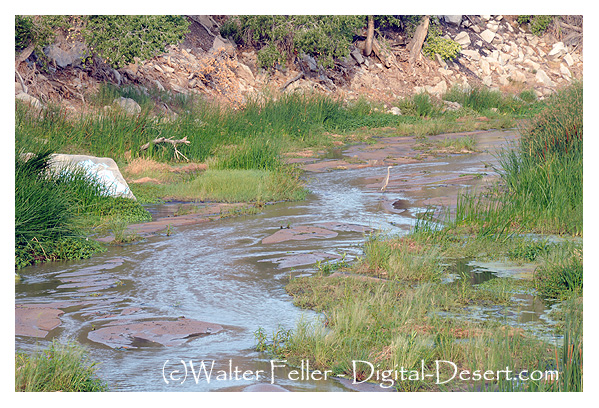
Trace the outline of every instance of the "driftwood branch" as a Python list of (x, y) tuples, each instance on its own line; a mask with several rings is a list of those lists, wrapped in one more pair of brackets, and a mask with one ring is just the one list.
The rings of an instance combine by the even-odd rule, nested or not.
[(373, 50), (374, 28), (374, 22), (373, 17), (374, 16), (370, 15), (368, 17), (368, 21), (367, 34), (364, 49), (364, 55), (369, 57)]
[(292, 83), (300, 79), (304, 76), (304, 72), (302, 71), (294, 77), (290, 79), (281, 87), (281, 91), (283, 91)]
[(429, 16), (425, 16), (417, 28), (413, 38), (408, 47), (410, 51), (409, 62), (412, 66), (414, 63), (420, 56), (423, 44), (427, 34), (430, 20)]
[(582, 33), (583, 29), (581, 27), (577, 27), (560, 21), (559, 24), (564, 28), (570, 29), (576, 31), (580, 33)]
[(165, 143), (173, 145), (176, 159), (180, 156), (184, 158), (189, 162), (189, 159), (178, 150), (177, 147), (178, 144), (185, 144), (187, 145), (191, 143), (188, 141), (187, 136), (178, 140), (174, 140), (171, 138), (160, 137), (155, 139), (152, 141), (145, 144), (140, 147), (140, 150), (145, 151), (150, 147), (150, 144), (158, 144)]
[(15, 62), (15, 66), (17, 66), (28, 58), (32, 53), (34, 49), (34, 44), (31, 44), (23, 50), (16, 58)]

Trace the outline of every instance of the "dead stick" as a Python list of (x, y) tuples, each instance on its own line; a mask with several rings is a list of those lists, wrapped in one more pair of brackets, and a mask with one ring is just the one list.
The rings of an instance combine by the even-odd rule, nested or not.
[(289, 80), (281, 87), (281, 91), (285, 90), (290, 84), (298, 80), (304, 76), (304, 72), (302, 71), (297, 75)]

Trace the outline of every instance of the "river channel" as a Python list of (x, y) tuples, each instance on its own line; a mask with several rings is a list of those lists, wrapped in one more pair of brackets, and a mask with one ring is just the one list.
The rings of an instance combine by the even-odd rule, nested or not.
[[(291, 368), (277, 367), (273, 378), (270, 357), (255, 351), (255, 331), (261, 328), (269, 335), (279, 328), (293, 329), (299, 319), (315, 319), (318, 314), (295, 307), (284, 288), (290, 277), (314, 273), (316, 260), (353, 259), (361, 254), (367, 230), (403, 234), (409, 231), (418, 212), (424, 211), (427, 197), (435, 197), (441, 189), (461, 190), (493, 175), (493, 148), (515, 137), (512, 131), (475, 133), (488, 148), (477, 154), (446, 155), (419, 161), (393, 163), (388, 191), (380, 192), (380, 184), (386, 174), (386, 166), (358, 166), (341, 170), (307, 172), (308, 186), (311, 192), (305, 201), (266, 205), (259, 214), (232, 217), (173, 228), (170, 234), (159, 233), (132, 244), (108, 247), (107, 251), (86, 260), (51, 263), (32, 266), (19, 271), (23, 278), (15, 287), (15, 301), (17, 305), (48, 304), (61, 310), (60, 324), (44, 337), (17, 335), (15, 347), (19, 350), (38, 350), (54, 338), (75, 340), (88, 347), (90, 359), (99, 363), (99, 374), (113, 391), (236, 391), (260, 382), (273, 383), (291, 391), (351, 391), (338, 380), (292, 380), (287, 377)], [(117, 322), (175, 319), (183, 317), (222, 326), (217, 333), (199, 336), (168, 346), (140, 339), (126, 347), (94, 341), (90, 333)], [(523, 298), (520, 312), (512, 312), (514, 324), (546, 324), (547, 306), (536, 298)], [(333, 232), (328, 236), (268, 243), (262, 241), (281, 230), (299, 226), (323, 227)], [(203, 378), (196, 382), (191, 373), (181, 381), (190, 360), (198, 367), (202, 361), (213, 366), (214, 376), (210, 382)], [(257, 379), (215, 378), (217, 372), (229, 372), (230, 366), (243, 370), (263, 370), (264, 375)], [(469, 264), (460, 266), (483, 280), (498, 275), (486, 265)], [(177, 205), (167, 204), (147, 208), (156, 217), (173, 214)], [(418, 175), (428, 178), (429, 182), (409, 187)], [(477, 310), (475, 315), (499, 313), (505, 315), (505, 310)], [(353, 150), (341, 151), (341, 157), (351, 157)]]

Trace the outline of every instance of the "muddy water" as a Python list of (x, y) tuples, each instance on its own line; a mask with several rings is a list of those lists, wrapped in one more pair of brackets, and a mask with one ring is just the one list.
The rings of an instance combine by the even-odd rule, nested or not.
[[(256, 329), (263, 328), (268, 335), (280, 328), (293, 329), (299, 319), (314, 319), (317, 314), (294, 307), (284, 289), (289, 277), (314, 273), (314, 260), (338, 259), (343, 256), (350, 259), (360, 255), (365, 236), (358, 227), (395, 233), (406, 233), (430, 197), (444, 197), (448, 191), (456, 191), (485, 181), (481, 177), (459, 179), (465, 174), (492, 174), (493, 155), (485, 152), (474, 155), (457, 155), (395, 165), (387, 192), (380, 192), (380, 183), (386, 174), (385, 167), (367, 167), (336, 171), (315, 172), (308, 174), (311, 193), (305, 202), (270, 204), (258, 215), (235, 217), (174, 228), (171, 235), (159, 234), (130, 245), (109, 247), (107, 251), (91, 259), (34, 266), (22, 270), (23, 281), (15, 286), (16, 303), (20, 305), (49, 304), (63, 311), (58, 328), (51, 329), (45, 338), (16, 336), (16, 349), (32, 350), (54, 339), (75, 339), (89, 347), (91, 360), (100, 362), (99, 373), (113, 391), (222, 391), (239, 390), (258, 382), (274, 383), (291, 391), (343, 391), (349, 389), (336, 380), (295, 380), (287, 378), (291, 368), (275, 368), (265, 355), (254, 351)], [(222, 326), (219, 332), (176, 341), (168, 347), (139, 337), (125, 347), (119, 347), (117, 343), (97, 342), (93, 333), (116, 323), (137, 322), (160, 319), (174, 320), (183, 317)], [(283, 229), (305, 226), (326, 226), (332, 233), (327, 237), (266, 243), (261, 240)], [(493, 147), (515, 136), (510, 132), (487, 132), (477, 134), (482, 146)], [(185, 369), (191, 370), (190, 359), (197, 370), (202, 361), (209, 366), (214, 362), (213, 375), (210, 382), (202, 375), (196, 383), (191, 373), (183, 380)], [(149, 209), (157, 215), (166, 215), (174, 209), (166, 205)], [(246, 381), (233, 371), (237, 368), (240, 372), (252, 370)], [(313, 254), (302, 262), (301, 254)], [(256, 370), (263, 370), (256, 381)], [(324, 223), (337, 223), (336, 228)]]

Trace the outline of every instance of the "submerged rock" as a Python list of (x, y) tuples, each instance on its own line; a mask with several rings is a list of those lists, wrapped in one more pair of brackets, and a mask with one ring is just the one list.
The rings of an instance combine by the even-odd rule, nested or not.
[(339, 259), (342, 257), (338, 255), (319, 252), (313, 253), (306, 253), (291, 255), (284, 256), (279, 258), (271, 259), (260, 260), (259, 262), (270, 262), (277, 263), (279, 269), (283, 268), (287, 268), (314, 264), (320, 261), (331, 259)]
[(205, 322), (184, 318), (179, 318), (178, 320), (170, 321), (165, 320), (161, 321), (147, 321), (122, 324), (110, 325), (94, 330), (90, 331), (87, 336), (89, 340), (106, 345), (112, 348), (137, 348), (141, 346), (152, 345), (174, 346), (184, 344), (187, 340), (201, 335), (214, 334), (223, 330), (223, 327), (217, 324)]
[(292, 240), (305, 240), (315, 238), (323, 239), (336, 237), (338, 234), (335, 232), (327, 229), (309, 226), (298, 226), (288, 229), (282, 229), (278, 231), (270, 236), (263, 239), (261, 243), (266, 244), (277, 243)]
[(15, 305), (15, 335), (32, 337), (45, 338), (49, 332), (61, 324), (60, 316), (65, 312), (56, 308), (39, 305)]

